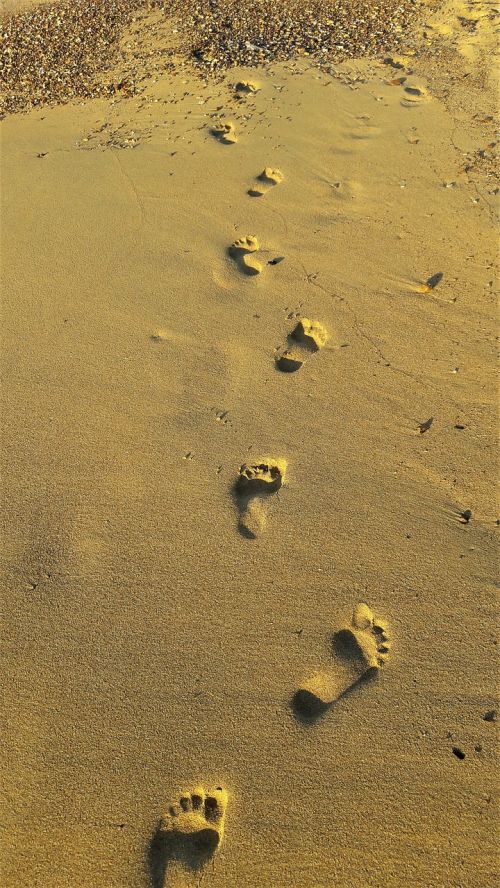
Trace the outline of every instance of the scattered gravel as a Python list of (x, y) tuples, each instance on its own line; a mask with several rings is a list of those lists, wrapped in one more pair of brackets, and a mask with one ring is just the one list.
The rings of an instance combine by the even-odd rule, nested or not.
[(62, 0), (62, 2), (46, 4), (3, 18), (1, 25), (0, 109), (4, 114), (27, 109), (33, 106), (62, 102), (79, 97), (86, 98), (102, 94), (105, 90), (104, 85), (99, 83), (98, 74), (108, 63), (121, 32), (130, 24), (135, 7), (141, 5), (125, 0)]
[(151, 53), (148, 47), (148, 16), (164, 14), (166, 20), (171, 18), (174, 47), (165, 48), (163, 56), (171, 58), (173, 53), (192, 63), (204, 74), (217, 74), (234, 65), (253, 66), (307, 55), (322, 65), (338, 59), (365, 56), (379, 57), (389, 50), (397, 50), (408, 31), (415, 23), (420, 0), (270, 0), (91, 0), (59, 0), (3, 17), (0, 24), (0, 115), (52, 103), (62, 103), (73, 99), (109, 95), (122, 86), (108, 76), (126, 57), (120, 47), (120, 38), (134, 25), (136, 51), (127, 55), (127, 91), (134, 93), (134, 68), (144, 76)]
[(367, 55), (376, 56), (399, 47), (405, 31), (415, 23), (418, 0), (308, 0), (217, 0), (171, 0), (160, 4), (163, 9), (178, 12), (181, 17), (181, 30), (188, 38), (187, 49), (199, 64), (211, 70), (223, 69), (236, 65), (250, 66), (300, 56), (311, 56), (321, 61), (325, 58), (349, 58)]

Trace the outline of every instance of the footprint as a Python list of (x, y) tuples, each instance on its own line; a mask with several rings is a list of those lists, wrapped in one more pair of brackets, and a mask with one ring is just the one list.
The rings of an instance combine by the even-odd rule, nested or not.
[(167, 812), (162, 816), (150, 850), (150, 867), (153, 885), (158, 888), (163, 888), (167, 871), (173, 868), (194, 872), (200, 870), (211, 858), (223, 839), (226, 811), (228, 798), (225, 790), (219, 786), (206, 794), (202, 787), (196, 787), (191, 791), (182, 793), (179, 798), (170, 804)]
[(349, 134), (350, 138), (357, 141), (365, 141), (379, 135), (381, 131), (379, 127), (368, 123), (360, 118), (360, 124), (353, 127)]
[(281, 170), (268, 167), (267, 166), (257, 178), (259, 184), (254, 187), (249, 189), (247, 193), (253, 197), (259, 197), (264, 195), (273, 187), (281, 183), (284, 177)]
[(320, 322), (302, 318), (288, 336), (287, 347), (276, 356), (276, 364), (279, 370), (286, 372), (294, 372), (301, 367), (310, 354), (320, 350), (325, 344), (328, 338), (326, 330)]
[(404, 107), (415, 107), (430, 100), (430, 96), (426, 88), (418, 81), (411, 79), (406, 79), (403, 85), (404, 94), (400, 104)]
[(262, 266), (260, 262), (251, 255), (260, 249), (259, 243), (256, 237), (252, 235), (248, 235), (238, 239), (230, 246), (228, 251), (230, 256), (235, 260), (240, 270), (247, 275), (258, 275), (262, 270)]
[(375, 618), (367, 604), (361, 603), (356, 606), (350, 625), (334, 633), (332, 643), (335, 665), (333, 670), (326, 673), (316, 673), (303, 683), (294, 695), (293, 705), (299, 713), (308, 717), (315, 717), (327, 711), (336, 701), (363, 681), (370, 679), (377, 675), (385, 663), (390, 649), (389, 636), (385, 623)]
[(235, 132), (235, 126), (233, 122), (229, 121), (221, 121), (212, 128), (212, 134), (221, 142), (225, 144), (233, 144), (237, 142), (237, 138)]
[(381, 131), (380, 127), (372, 123), (370, 117), (366, 115), (360, 115), (355, 118), (350, 129), (345, 131), (345, 137), (350, 141), (350, 150), (356, 147), (360, 148), (363, 143), (375, 137), (380, 135)]
[(285, 482), (287, 462), (282, 459), (271, 459), (265, 458), (251, 465), (243, 464), (240, 468), (234, 487), (234, 494), (239, 514), (239, 529), (243, 536), (254, 539), (265, 529), (266, 521), (266, 511), (265, 504), (268, 497), (278, 491)]
[(235, 92), (241, 95), (245, 95), (254, 94), (259, 91), (261, 87), (257, 82), (253, 81), (241, 80), (236, 83), (234, 87)]

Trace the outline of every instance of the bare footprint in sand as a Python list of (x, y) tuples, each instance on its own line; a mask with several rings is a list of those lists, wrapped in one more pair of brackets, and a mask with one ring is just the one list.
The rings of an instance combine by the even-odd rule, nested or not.
[(170, 804), (166, 813), (162, 816), (150, 849), (150, 867), (154, 888), (165, 888), (169, 885), (187, 885), (186, 877), (190, 872), (196, 885), (200, 879), (199, 870), (206, 865), (220, 845), (223, 838), (226, 812), (228, 798), (225, 790), (219, 786), (208, 793), (200, 786), (182, 794)]
[(247, 235), (236, 240), (228, 249), (229, 255), (235, 260), (240, 271), (247, 275), (258, 275), (262, 270), (262, 265), (252, 254), (258, 251), (260, 247), (258, 240), (254, 235)]
[(335, 662), (334, 668), (330, 671), (316, 673), (303, 682), (295, 694), (293, 700), (294, 708), (301, 714), (310, 718), (324, 713), (338, 700), (361, 682), (375, 677), (386, 662), (390, 647), (388, 630), (384, 622), (375, 618), (367, 604), (361, 602), (354, 610), (351, 625), (336, 632), (331, 639)]
[(419, 81), (412, 79), (406, 79), (403, 84), (404, 95), (400, 103), (404, 107), (412, 108), (422, 104), (430, 100), (430, 96), (425, 86)]
[(220, 121), (211, 130), (213, 135), (221, 142), (225, 144), (233, 144), (237, 142), (237, 138), (235, 132), (235, 126), (233, 122), (229, 121)]
[(284, 177), (282, 173), (279, 169), (268, 167), (267, 166), (257, 178), (258, 184), (248, 190), (248, 194), (253, 197), (260, 197), (266, 194), (271, 189), (282, 182)]
[(266, 502), (269, 496), (277, 492), (285, 482), (285, 477), (287, 464), (285, 460), (264, 458), (252, 464), (243, 464), (240, 468), (234, 487), (234, 495), (239, 514), (239, 529), (243, 536), (254, 539), (265, 529), (266, 521)]
[(261, 88), (259, 84), (254, 81), (242, 80), (236, 83), (234, 87), (235, 92), (240, 96), (253, 95), (257, 93)]
[(289, 335), (286, 347), (276, 355), (276, 364), (279, 370), (290, 373), (299, 369), (311, 354), (320, 350), (325, 344), (327, 340), (327, 332), (320, 322), (302, 318)]

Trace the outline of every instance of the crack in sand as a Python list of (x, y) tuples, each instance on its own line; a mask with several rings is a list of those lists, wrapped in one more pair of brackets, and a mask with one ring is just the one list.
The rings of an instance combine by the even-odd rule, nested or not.
[(135, 185), (129, 175), (125, 171), (121, 162), (117, 154), (110, 148), (111, 155), (116, 161), (123, 176), (126, 180), (134, 196), (137, 205), (139, 209), (140, 223), (137, 230), (138, 230), (147, 222), (144, 208)]

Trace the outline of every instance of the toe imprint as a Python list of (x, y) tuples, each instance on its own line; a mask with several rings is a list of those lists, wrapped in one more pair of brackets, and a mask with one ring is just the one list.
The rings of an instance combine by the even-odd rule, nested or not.
[(179, 840), (189, 838), (200, 844), (208, 844), (215, 849), (220, 843), (223, 837), (225, 816), (227, 804), (227, 792), (220, 786), (205, 794), (203, 788), (197, 787), (190, 792), (185, 792), (180, 795), (179, 801), (170, 805), (167, 813), (163, 815), (160, 822), (159, 831), (173, 838), (178, 836)]
[(255, 251), (259, 250), (259, 243), (257, 237), (253, 235), (248, 235), (240, 238), (233, 242), (230, 248), (231, 253), (236, 255), (255, 252)]
[(212, 134), (220, 141), (226, 144), (233, 144), (237, 142), (237, 138), (235, 132), (235, 126), (233, 122), (229, 121), (221, 121), (212, 128)]
[(258, 492), (271, 493), (279, 489), (284, 482), (286, 469), (286, 462), (283, 460), (267, 460), (251, 465), (244, 464), (240, 467), (237, 484), (240, 490)]

